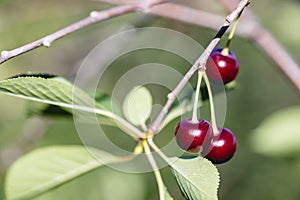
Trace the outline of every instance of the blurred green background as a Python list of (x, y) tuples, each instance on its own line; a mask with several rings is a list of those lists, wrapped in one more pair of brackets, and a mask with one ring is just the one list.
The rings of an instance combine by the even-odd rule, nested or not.
[[(300, 154), (282, 158), (263, 156), (256, 153), (250, 144), (251, 133), (267, 117), (278, 110), (299, 104), (299, 96), (286, 79), (276, 68), (270, 60), (248, 40), (236, 37), (232, 44), (231, 48), (238, 57), (240, 64), (240, 71), (237, 79), (238, 89), (227, 93), (227, 116), (225, 125), (235, 132), (238, 142), (238, 148), (235, 156), (229, 163), (217, 166), (221, 174), (221, 184), (219, 192), (220, 199), (225, 200), (255, 199), (260, 200), (293, 200), (300, 199)], [(165, 27), (179, 31), (193, 38), (204, 47), (214, 35), (214, 31), (159, 17), (145, 18), (140, 14), (129, 14), (124, 16), (112, 19), (83, 29), (56, 42), (49, 48), (40, 48), (13, 59), (1, 65), (0, 78), (2, 79), (27, 71), (57, 74), (71, 79), (76, 71), (76, 68), (85, 57), (99, 42), (131, 25)], [(52, 118), (42, 118), (37, 116), (29, 118), (27, 114), (28, 102), (0, 94), (0, 199), (4, 199), (3, 184), (6, 171), (13, 161), (30, 150), (41, 146), (63, 144), (81, 144), (72, 120), (64, 117)], [(94, 1), (66, 0), (62, 1), (54, 0), (50, 1), (40, 0), (0, 0), (0, 50), (9, 50), (36, 39), (78, 20), (88, 15), (89, 11), (108, 8), (110, 5)], [(153, 174), (135, 175), (122, 173), (105, 168), (86, 175), (59, 188), (55, 192), (63, 192), (65, 199), (131, 199), (158, 199), (158, 193)], [(253, 2), (251, 7), (265, 26), (285, 47), (296, 61), (300, 64), (300, 34), (300, 2), (295, 0), (267, 0)], [(155, 62), (166, 64), (173, 67), (182, 73), (186, 72), (189, 65), (183, 60), (173, 55), (156, 51), (144, 51), (112, 64), (122, 64), (124, 72), (136, 64)], [(203, 0), (199, 1), (186, 1), (191, 5), (215, 12), (225, 16), (226, 10), (219, 5), (217, 1)], [(175, 199), (182, 199), (180, 192), (173, 177), (168, 169), (164, 169), (163, 173), (169, 190)], [(107, 73), (107, 83), (104, 87), (107, 91), (123, 73), (118, 70)], [(176, 119), (163, 131), (167, 136), (172, 137)], [(159, 90), (153, 93), (158, 100), (163, 102), (167, 91)], [(119, 181), (120, 176), (124, 177), (130, 184), (123, 185)], [(119, 192), (114, 191), (114, 186), (120, 188)], [(46, 196), (39, 199), (52, 199)], [(221, 45), (225, 43), (227, 39), (223, 39)]]

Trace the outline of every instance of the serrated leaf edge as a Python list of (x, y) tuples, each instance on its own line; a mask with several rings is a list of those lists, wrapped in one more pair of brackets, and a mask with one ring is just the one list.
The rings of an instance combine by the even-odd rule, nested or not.
[[(174, 175), (178, 183), (179, 181), (177, 177), (174, 173), (180, 174), (183, 178), (184, 177), (181, 172), (177, 170), (175, 171), (176, 166), (175, 168), (172, 164), (170, 164), (171, 163), (175, 164), (174, 163), (177, 161), (172, 161), (174, 162), (169, 162), (172, 172)], [(218, 181), (217, 182), (217, 188), (219, 188), (220, 182), (220, 173), (219, 175), (218, 170), (215, 165), (213, 165), (208, 159), (204, 158), (202, 158), (203, 160), (208, 162), (212, 164), (214, 167), (215, 168), (217, 173), (216, 173)], [(206, 194), (208, 193), (204, 191), (204, 193), (203, 190), (200, 191), (202, 192), (205, 194), (207, 195), (205, 196), (211, 197), (213, 196)], [(190, 184), (192, 185), (197, 188), (199, 188), (193, 183)], [(186, 192), (182, 189), (181, 190), (182, 192)], [(180, 188), (182, 187), (180, 186), (182, 185), (178, 184)], [(191, 191), (193, 192), (192, 189)]]

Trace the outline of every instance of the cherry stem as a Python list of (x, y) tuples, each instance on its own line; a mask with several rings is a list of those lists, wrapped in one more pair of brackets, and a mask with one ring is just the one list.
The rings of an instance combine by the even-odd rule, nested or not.
[(158, 146), (154, 143), (153, 138), (149, 137), (148, 139), (148, 143), (155, 152), (165, 161), (169, 164), (170, 164), (170, 159), (160, 150)]
[(144, 139), (143, 144), (145, 152), (145, 153), (152, 168), (158, 185), (159, 192), (159, 196), (160, 200), (165, 200), (165, 191), (164, 193), (165, 188), (161, 175), (156, 162), (152, 154), (148, 143), (146, 139), (145, 141)]
[(144, 121), (141, 125), (141, 127), (145, 133), (147, 131), (147, 127)]
[(206, 73), (204, 73), (204, 80), (206, 84), (208, 92), (210, 105), (211, 117), (211, 122), (214, 136), (215, 136), (219, 135), (219, 131), (217, 126), (216, 121), (215, 113), (214, 104), (212, 92), (211, 86), (208, 78)]
[(239, 13), (238, 17), (237, 17), (235, 22), (229, 35), (228, 38), (227, 42), (224, 48), (221, 53), (221, 54), (226, 56), (229, 55), (229, 47), (232, 40), (238, 24), (243, 10)]
[(220, 28), (214, 37), (210, 42), (204, 51), (195, 62), (173, 90), (173, 91), (168, 94), (168, 99), (167, 101), (158, 115), (152, 123), (149, 128), (149, 131), (153, 132), (154, 134), (158, 134), (159, 128), (169, 111), (176, 98), (182, 90), (194, 73), (198, 70), (205, 67), (205, 65), (211, 53), (218, 43), (223, 36), (230, 25), (236, 18), (243, 9), (247, 6), (248, 6), (251, 0), (242, 0), (234, 10), (226, 17), (226, 21), (225, 22)]
[(194, 123), (198, 123), (198, 118), (197, 114), (198, 108), (198, 104), (200, 89), (201, 84), (203, 75), (204, 72), (202, 70), (198, 70), (198, 77), (196, 89), (194, 104), (193, 109), (192, 118), (191, 122)]

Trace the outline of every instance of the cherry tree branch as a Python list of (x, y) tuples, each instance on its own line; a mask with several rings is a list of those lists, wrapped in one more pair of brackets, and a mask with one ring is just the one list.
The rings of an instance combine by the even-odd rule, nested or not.
[[(224, 17), (220, 15), (209, 12), (181, 5), (174, 3), (164, 3), (166, 4), (161, 4), (150, 9), (148, 12), (155, 15), (172, 19), (180, 21), (186, 23), (203, 27), (215, 30), (219, 30), (219, 24), (223, 23)], [(241, 20), (239, 24), (240, 29), (236, 30), (235, 34), (246, 37), (249, 37), (249, 26)], [(113, 4), (122, 5), (136, 2), (139, 0), (94, 0)], [(237, 5), (238, 3), (234, 4)], [(234, 8), (230, 9), (233, 10)]]
[[(168, 18), (176, 20), (195, 25), (201, 26), (207, 28), (218, 30), (219, 26), (219, 24), (223, 23), (224, 17), (219, 15), (192, 8), (177, 4), (173, 3), (165, 3), (167, 4), (162, 4), (158, 6), (154, 7), (149, 10), (149, 13), (159, 16)], [(106, 3), (122, 5), (139, 1), (140, 0), (94, 0), (97, 1), (106, 2)]]
[(271, 34), (265, 29), (262, 26), (261, 29), (257, 31), (261, 34), (255, 36), (254, 34), (253, 39), (256, 43), (265, 53), (276, 65), (279, 69), (292, 84), (298, 92), (300, 95), (300, 69), (296, 62), (293, 59)]
[[(260, 49), (274, 62), (276, 67), (280, 70), (300, 94), (300, 67), (294, 60), (287, 52), (284, 48), (274, 37), (269, 31), (264, 28), (255, 15), (251, 10), (252, 9), (248, 9), (244, 16), (241, 20), (239, 24), (239, 28), (236, 30), (236, 34), (250, 39), (254, 41), (258, 47)], [(171, 4), (165, 4), (151, 9), (151, 13), (161, 16), (170, 18), (182, 21), (186, 23), (197, 25), (208, 28), (213, 29), (218, 29), (215, 25), (220, 23), (221, 17), (215, 14), (208, 13), (191, 8), (186, 7), (181, 5)], [(228, 10), (232, 10), (239, 1), (219, 0)], [(168, 9), (165, 9), (165, 6), (168, 6)]]
[[(176, 4), (168, 3), (168, 0), (147, 0), (143, 1), (133, 0), (97, 0), (114, 4), (126, 4), (102, 11), (92, 11), (89, 16), (79, 21), (40, 39), (15, 49), (8, 51), (2, 51), (0, 57), (0, 65), (8, 60), (27, 52), (42, 46), (48, 47), (55, 41), (69, 34), (95, 23), (99, 22), (131, 12), (138, 11), (150, 12), (150, 13), (161, 16), (208, 28), (218, 30), (217, 24), (220, 24), (223, 19), (221, 16), (214, 14)], [(300, 95), (300, 70), (299, 66), (287, 52), (272, 35), (271, 33), (266, 30), (256, 18), (255, 14), (249, 9), (248, 9), (245, 17), (243, 17), (239, 24), (239, 28), (236, 32), (236, 34), (253, 40), (257, 45), (276, 65), (297, 90)], [(219, 0), (227, 9), (232, 10), (239, 1), (235, 0), (235, 1)], [(159, 6), (154, 5), (163, 4)]]
[(43, 46), (50, 47), (53, 42), (67, 35), (83, 28), (90, 25), (115, 17), (128, 13), (136, 11), (146, 11), (155, 6), (156, 5), (161, 4), (167, 2), (166, 0), (149, 0), (147, 1), (140, 1), (133, 4), (122, 5), (114, 7), (110, 9), (101, 11), (92, 11), (89, 16), (62, 29), (55, 32), (35, 41), (22, 46), (12, 50), (6, 51), (2, 51), (0, 57), (0, 65), (8, 60), (25, 53), (32, 50)]
[(150, 132), (157, 134), (159, 127), (167, 114), (171, 106), (177, 97), (189, 80), (194, 73), (198, 70), (205, 70), (205, 66), (208, 58), (212, 51), (218, 43), (230, 25), (239, 15), (250, 2), (250, 0), (242, 0), (238, 5), (236, 9), (235, 9), (226, 17), (225, 22), (214, 37), (201, 55), (186, 74), (176, 87), (172, 92), (168, 94), (168, 99), (162, 110), (154, 121), (151, 125), (149, 129), (149, 133)]
[[(245, 14), (244, 21), (250, 26), (246, 29), (249, 33), (248, 37), (253, 40), (260, 49), (263, 50), (266, 55), (275, 63), (278, 68), (286, 77), (295, 88), (300, 95), (300, 68), (298, 64), (294, 60), (287, 52), (284, 48), (274, 37), (268, 30), (266, 30), (251, 10), (252, 9), (247, 9), (247, 12)], [(237, 0), (233, 1), (223, 0), (219, 1), (230, 11), (238, 1)]]
[[(239, 23), (239, 27), (234, 34), (253, 40), (260, 50), (261, 50), (274, 62), (276, 67), (280, 70), (300, 94), (300, 67), (288, 53), (284, 48), (274, 37), (268, 30), (264, 28), (255, 15), (251, 10), (252, 9), (247, 9), (247, 11)], [(156, 15), (173, 19), (186, 23), (196, 25), (214, 30), (218, 30), (219, 27), (217, 25), (223, 21), (223, 17), (219, 16), (219, 15), (195, 9), (181, 5), (168, 3), (152, 8), (149, 12)], [(220, 3), (224, 5), (228, 10), (233, 10), (238, 3), (238, 0), (232, 1), (224, 0), (220, 0)], [(97, 0), (100, 1), (116, 4), (124, 4), (129, 3), (136, 2), (136, 0)]]
[[(258, 47), (260, 49), (274, 62), (276, 67), (280, 70), (300, 94), (300, 67), (288, 53), (284, 48), (274, 37), (269, 31), (264, 28), (255, 15), (251, 10), (252, 9), (247, 9), (247, 11), (241, 20), (239, 24), (239, 28), (237, 29), (236, 34), (253, 40)], [(164, 7), (168, 5), (166, 4), (151, 9), (151, 13), (161, 16), (179, 20), (191, 24), (198, 25), (204, 27), (213, 29), (217, 29), (215, 25), (221, 20), (221, 17), (215, 14), (207, 13), (203, 11), (200, 11), (180, 5), (172, 4), (168, 4), (169, 8), (167, 11), (162, 9)], [(239, 1), (237, 0), (233, 1), (223, 0), (219, 0), (228, 10), (232, 10), (236, 5)]]

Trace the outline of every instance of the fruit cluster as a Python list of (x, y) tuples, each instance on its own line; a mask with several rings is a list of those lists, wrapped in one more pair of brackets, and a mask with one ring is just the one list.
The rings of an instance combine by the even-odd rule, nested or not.
[(223, 163), (231, 159), (235, 152), (236, 148), (236, 140), (234, 134), (228, 128), (223, 128), (219, 129), (219, 134), (216, 136), (214, 136), (210, 123), (203, 119), (198, 119), (198, 123), (194, 123), (189, 119), (183, 119), (177, 124), (175, 131), (175, 135), (177, 143), (182, 149), (194, 153), (200, 152), (202, 156), (208, 159), (212, 162), (216, 164)]
[[(200, 153), (200, 155), (208, 159), (212, 162), (216, 164), (224, 163), (232, 158), (235, 152), (236, 148), (236, 140), (235, 136), (231, 130), (224, 128), (217, 129), (215, 123), (210, 124), (209, 122), (205, 120), (200, 118), (196, 120), (194, 116), (194, 119), (184, 119), (180, 121), (177, 125), (175, 129), (175, 135), (176, 141), (179, 147), (186, 151), (193, 153)], [(213, 81), (222, 81), (226, 84), (234, 80), (237, 75), (239, 67), (238, 62), (236, 56), (232, 52), (225, 48), (223, 49), (218, 48), (218, 49), (213, 50), (207, 63), (207, 68), (206, 72), (209, 79)], [(194, 101), (198, 101), (197, 97)], [(215, 129), (212, 128), (215, 126)]]

